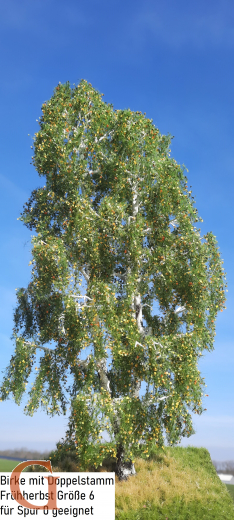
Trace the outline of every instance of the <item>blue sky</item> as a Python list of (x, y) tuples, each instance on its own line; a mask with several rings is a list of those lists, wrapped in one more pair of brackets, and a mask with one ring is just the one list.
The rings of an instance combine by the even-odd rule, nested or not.
[[(226, 311), (218, 315), (216, 333), (215, 350), (200, 361), (200, 369), (206, 380), (208, 397), (203, 399), (207, 411), (201, 416), (194, 416), (195, 435), (182, 441), (182, 445), (206, 446), (214, 460), (234, 460), (234, 380), (233, 376), (234, 360), (233, 292), (234, 278), (232, 266), (233, 254), (233, 212), (234, 128), (233, 124), (234, 60), (234, 5), (232, 0), (181, 1), (93, 0), (82, 2), (75, 0), (20, 0), (0, 1), (0, 38), (1, 44), (0, 63), (1, 77), (0, 90), (1, 120), (0, 129), (1, 247), (0, 264), (0, 371), (5, 368), (13, 351), (11, 337), (15, 302), (15, 288), (28, 286), (30, 278), (30, 243), (32, 234), (17, 219), (32, 190), (44, 183), (30, 163), (32, 138), (38, 127), (42, 103), (50, 98), (58, 82), (78, 83), (83, 77), (104, 95), (104, 100), (113, 104), (116, 109), (130, 108), (145, 113), (163, 133), (173, 135), (172, 154), (177, 161), (188, 168), (188, 184), (192, 189), (198, 211), (203, 220), (201, 234), (212, 231), (217, 238), (227, 274), (228, 287)], [(65, 433), (67, 422), (65, 417), (50, 418), (43, 412), (37, 412), (33, 418), (23, 415), (25, 400), (20, 407), (9, 401), (1, 404), (0, 449), (27, 447), (42, 450), (54, 448), (56, 443)]]

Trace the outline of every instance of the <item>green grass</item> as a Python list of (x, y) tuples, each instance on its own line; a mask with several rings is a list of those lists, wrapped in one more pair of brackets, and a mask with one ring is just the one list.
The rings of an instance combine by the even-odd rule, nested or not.
[[(20, 461), (15, 460), (11, 460), (3, 459), (0, 458), (0, 472), (11, 472), (19, 463), (20, 465)], [(40, 466), (35, 466), (35, 471), (40, 472)], [(30, 467), (31, 466), (24, 468), (23, 472), (28, 472)], [(25, 460), (27, 460), (26, 458)]]
[(228, 490), (228, 491), (231, 496), (233, 500), (234, 503), (234, 485), (230, 484), (226, 484), (226, 486)]
[(227, 520), (234, 520), (234, 505), (228, 488), (221, 481), (217, 475), (208, 451), (204, 448), (187, 448), (177, 447), (175, 448), (165, 448), (163, 456), (154, 450), (147, 461), (138, 458), (135, 463), (137, 475), (126, 483), (116, 482), (116, 520)]
[(0, 472), (9, 472), (13, 471), (13, 470), (20, 462), (18, 461), (3, 459), (0, 458)]

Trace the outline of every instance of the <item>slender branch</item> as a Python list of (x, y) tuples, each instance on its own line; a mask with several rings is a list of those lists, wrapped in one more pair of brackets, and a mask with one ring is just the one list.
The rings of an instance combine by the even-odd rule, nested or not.
[(115, 272), (113, 272), (112, 276), (117, 277), (118, 277), (123, 280), (125, 280), (127, 275), (128, 274), (122, 274)]
[(174, 220), (169, 221), (169, 225), (173, 225), (171, 226), (175, 227), (178, 225), (179, 225), (177, 220), (176, 219), (172, 219)]
[[(153, 402), (155, 402), (155, 399), (151, 398), (147, 398), (144, 400), (145, 404), (149, 404)], [(157, 398), (156, 401), (156, 402), (167, 399), (172, 396), (170, 395), (166, 396), (165, 396)]]
[(87, 360), (79, 360), (77, 361), (79, 365), (80, 366), (84, 369), (88, 367), (89, 363), (90, 360), (92, 356), (90, 355), (88, 355), (86, 359)]
[(89, 281), (90, 277), (84, 270), (83, 268), (80, 268), (80, 270), (86, 281)]
[(162, 348), (165, 348), (161, 343), (157, 342), (154, 341), (153, 343), (154, 345), (158, 345)]
[(77, 295), (73, 294), (69, 296), (76, 298), (81, 298), (82, 300), (82, 298), (91, 300), (92, 302), (92, 298), (91, 298), (86, 295)]
[(135, 217), (138, 213), (139, 209), (138, 194), (137, 190), (135, 189), (137, 188), (136, 183), (134, 183), (133, 188), (133, 216)]
[[(142, 344), (137, 341), (135, 343), (135, 348), (138, 345), (140, 345), (144, 350), (145, 348)], [(155, 345), (159, 345), (162, 348), (164, 348), (161, 344), (157, 342), (153, 342), (153, 345), (155, 349)], [(161, 358), (161, 354), (160, 352), (156, 352), (156, 356), (157, 355), (159, 356), (155, 359), (159, 359)], [(146, 367), (146, 364), (145, 365)]]
[(152, 230), (152, 228), (146, 228), (148, 229), (144, 230), (143, 231), (144, 234), (148, 232), (151, 232)]
[(53, 349), (46, 347), (40, 345), (34, 344), (28, 341), (24, 341), (25, 344), (28, 345), (29, 345), (33, 347), (41, 349), (45, 351), (49, 351), (54, 352), (54, 349)]
[(136, 313), (136, 318), (138, 329), (141, 335), (144, 331), (143, 325), (142, 308), (141, 300), (141, 296), (140, 294), (136, 294), (134, 298), (134, 305)]
[[(97, 213), (94, 209), (90, 207), (89, 210), (90, 208), (90, 212), (91, 210), (93, 214), (94, 212), (95, 216), (96, 216), (101, 219), (105, 221), (106, 222), (107, 222), (109, 221), (105, 219)], [(86, 218), (88, 218), (87, 216)]]
[(134, 398), (138, 398), (139, 396), (139, 394), (141, 386), (141, 382), (139, 381), (134, 381), (133, 385), (132, 396)]
[(177, 314), (184, 311), (185, 309), (186, 311), (186, 307), (185, 306), (181, 306), (183, 307), (180, 307), (173, 312), (176, 314)]
[(130, 221), (131, 219), (135, 220), (135, 217), (133, 216), (129, 216), (128, 219), (128, 227), (130, 225)]
[(66, 332), (64, 326), (64, 313), (62, 313), (59, 318), (59, 325), (61, 329), (62, 334), (65, 334)]
[(107, 375), (106, 359), (104, 358), (101, 359), (101, 360), (96, 363), (97, 370), (99, 375), (101, 386), (105, 390), (109, 393), (111, 393), (110, 388), (110, 382)]
[[(88, 299), (88, 300), (92, 301), (92, 299), (86, 295), (76, 295), (72, 294), (74, 295), (69, 295), (75, 299), (80, 299), (84, 298), (85, 302), (82, 304), (80, 304), (76, 302), (76, 310), (81, 309), (84, 307), (89, 307), (87, 304), (86, 300)], [(62, 313), (59, 318), (60, 325), (62, 334), (65, 334), (66, 332), (64, 326), (64, 317), (65, 317), (64, 313)]]
[(95, 143), (97, 143), (101, 141), (106, 138), (108, 138), (108, 136), (111, 136), (111, 138), (113, 133), (114, 133), (114, 130), (111, 131), (105, 134), (101, 137), (98, 139), (99, 138), (95, 137)]
[[(158, 345), (162, 348), (164, 348), (163, 344), (162, 346), (161, 343), (157, 342), (154, 341), (153, 344), (156, 351), (155, 345)], [(157, 356), (156, 360), (157, 359), (160, 359), (161, 357), (161, 353), (159, 352), (155, 352)]]
[(137, 341), (135, 343), (135, 349), (137, 345), (139, 345), (143, 348), (145, 348), (142, 344)]
[(47, 347), (41, 346), (37, 346), (35, 347), (43, 350), (46, 351), (54, 352), (54, 349), (49, 348)]
[(87, 307), (87, 300), (93, 301), (92, 298), (91, 298), (86, 295), (72, 295), (70, 296), (74, 298), (75, 299), (81, 299), (83, 298), (85, 300), (83, 304), (80, 304), (76, 302), (76, 308), (79, 309), (84, 308), (82, 307)]

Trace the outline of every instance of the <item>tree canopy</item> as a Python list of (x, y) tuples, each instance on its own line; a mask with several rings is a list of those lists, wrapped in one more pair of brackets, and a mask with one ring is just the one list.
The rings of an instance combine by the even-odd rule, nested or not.
[[(27, 288), (18, 288), (13, 335), (16, 345), (1, 388), (1, 400), (13, 395), (16, 403), (20, 404), (31, 372), (36, 374), (25, 413), (32, 415), (41, 404), (49, 414), (66, 413), (67, 405), (71, 405), (70, 433), (76, 445), (77, 454), (84, 465), (90, 463), (99, 466), (108, 452), (118, 458), (119, 476), (125, 478), (128, 464), (132, 462), (140, 444), (144, 441), (146, 453), (150, 442), (162, 447), (165, 439), (174, 444), (194, 433), (190, 412), (203, 413), (202, 400), (205, 383), (196, 365), (202, 353), (213, 349), (216, 313), (224, 308), (224, 274), (216, 239), (211, 232), (202, 238), (196, 224), (199, 219), (183, 168), (170, 155), (171, 136), (164, 136), (144, 114), (127, 109), (118, 111), (102, 100), (102, 95), (83, 79), (77, 86), (59, 84), (50, 100), (43, 104), (39, 132), (35, 134), (33, 163), (39, 175), (46, 178), (45, 186), (34, 190), (25, 206), (20, 218), (29, 229), (35, 231), (32, 242), (31, 280)], [(102, 443), (102, 431), (109, 431), (109, 441)], [(40, 353), (39, 366), (35, 368), (37, 354)]]

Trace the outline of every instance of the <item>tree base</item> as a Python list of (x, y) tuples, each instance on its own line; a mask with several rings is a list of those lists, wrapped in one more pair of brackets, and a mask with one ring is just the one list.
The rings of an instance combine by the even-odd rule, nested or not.
[(120, 481), (126, 481), (131, 476), (136, 475), (136, 472), (134, 464), (130, 461), (124, 461), (124, 451), (122, 446), (119, 446), (117, 453), (116, 474), (118, 477)]

